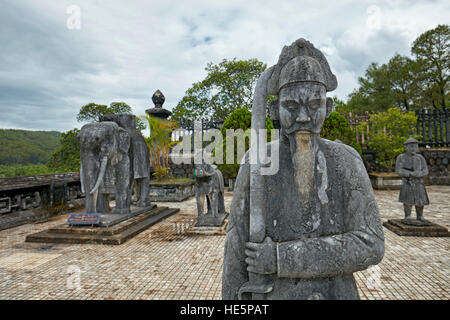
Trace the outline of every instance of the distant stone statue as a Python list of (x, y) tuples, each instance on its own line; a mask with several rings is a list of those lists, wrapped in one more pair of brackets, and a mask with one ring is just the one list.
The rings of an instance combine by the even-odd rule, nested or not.
[(203, 164), (199, 164), (195, 166), (195, 190), (198, 213), (198, 217), (196, 226), (221, 226), (227, 214), (225, 211), (224, 198), (224, 182), (222, 174), (215, 165)]
[[(395, 170), (398, 175), (402, 177), (402, 184), (399, 196), (399, 201), (403, 203), (404, 206), (405, 218), (401, 221), (406, 224), (421, 225), (429, 225), (430, 223), (423, 219), (423, 212), (424, 206), (430, 204), (424, 183), (424, 177), (428, 175), (428, 170), (425, 158), (420, 154), (418, 152), (418, 142), (415, 138), (410, 138), (405, 141), (405, 152), (397, 157)], [(416, 212), (416, 221), (411, 216), (412, 206), (415, 206)]]
[(277, 64), (263, 72), (256, 85), (252, 110), (252, 130), (264, 129), (268, 93), (278, 96), (278, 114), (281, 127), (280, 139), (272, 142), (267, 146), (268, 152), (279, 152), (279, 170), (271, 175), (262, 175), (261, 170), (268, 162), (259, 160), (254, 164), (248, 151), (241, 163), (234, 190), (225, 245), (222, 285), (222, 299), (359, 299), (358, 292), (353, 273), (379, 263), (384, 255), (384, 236), (378, 208), (369, 178), (359, 153), (345, 144), (320, 138), (323, 122), (332, 110), (332, 99), (326, 97), (326, 92), (334, 90), (337, 86), (336, 78), (332, 73), (324, 55), (305, 39), (299, 39), (289, 46), (284, 47)]

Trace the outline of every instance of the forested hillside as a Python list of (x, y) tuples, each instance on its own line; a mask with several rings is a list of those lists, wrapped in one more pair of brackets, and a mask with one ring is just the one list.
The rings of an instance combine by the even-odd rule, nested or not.
[(59, 148), (61, 133), (56, 131), (34, 131), (11, 129), (0, 129), (0, 165), (17, 165), (40, 164), (44, 164), (47, 162), (54, 151)]

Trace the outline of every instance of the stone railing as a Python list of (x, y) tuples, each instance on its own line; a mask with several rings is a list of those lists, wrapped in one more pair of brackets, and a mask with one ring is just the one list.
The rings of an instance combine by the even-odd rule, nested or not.
[(71, 200), (82, 197), (79, 173), (67, 173), (63, 174), (57, 174), (2, 178), (0, 180), (0, 213), (4, 214), (16, 211), (55, 205), (63, 204)]

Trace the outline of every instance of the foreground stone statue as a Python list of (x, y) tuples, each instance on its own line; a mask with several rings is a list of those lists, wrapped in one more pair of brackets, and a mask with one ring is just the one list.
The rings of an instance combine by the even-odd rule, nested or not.
[[(429, 223), (423, 219), (423, 212), (424, 206), (430, 204), (424, 183), (424, 177), (428, 175), (428, 170), (425, 158), (418, 153), (418, 142), (415, 138), (410, 138), (405, 141), (405, 152), (397, 157), (395, 170), (398, 175), (402, 177), (402, 184), (398, 200), (404, 204), (405, 219), (401, 221), (406, 224), (421, 225), (428, 225)], [(416, 221), (411, 216), (411, 211), (413, 205), (416, 209)]]
[(238, 174), (232, 201), (225, 246), (222, 285), (222, 299), (358, 299), (359, 297), (353, 273), (367, 268), (380, 262), (384, 254), (384, 236), (379, 213), (370, 181), (360, 156), (354, 149), (344, 144), (323, 139), (319, 136), (323, 122), (332, 110), (332, 99), (326, 97), (326, 92), (334, 90), (338, 85), (323, 54), (310, 43), (300, 38), (290, 46), (284, 47), (277, 64), (264, 72), (257, 83), (252, 110), (252, 129), (264, 129), (267, 93), (278, 96), (277, 114), (281, 124), (280, 139), (269, 144), (268, 149), (279, 153), (279, 170), (273, 175), (260, 175), (261, 164), (250, 164), (249, 153), (245, 155)]
[(84, 125), (79, 132), (78, 137), (80, 144), (80, 158), (81, 162), (80, 171), (81, 186), (85, 194), (86, 209), (88, 213), (110, 213), (111, 209), (109, 205), (111, 195), (115, 195), (116, 204), (113, 213), (122, 214), (128, 214), (130, 211), (131, 188), (130, 161), (129, 157), (130, 141), (130, 136), (126, 130), (118, 126), (115, 122), (105, 121), (106, 122), (91, 123)]
[(195, 190), (198, 213), (198, 217), (196, 226), (220, 226), (222, 225), (227, 214), (225, 211), (224, 196), (224, 182), (222, 173), (218, 170), (217, 166), (208, 164), (197, 164), (195, 167)]

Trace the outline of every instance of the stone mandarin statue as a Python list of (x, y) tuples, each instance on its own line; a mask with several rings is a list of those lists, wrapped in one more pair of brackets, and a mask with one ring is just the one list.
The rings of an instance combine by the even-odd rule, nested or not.
[[(402, 177), (402, 185), (400, 190), (399, 199), (404, 205), (405, 218), (401, 222), (408, 224), (427, 224), (427, 221), (423, 219), (423, 210), (424, 206), (430, 204), (424, 183), (424, 177), (428, 175), (428, 170), (425, 158), (418, 153), (418, 142), (415, 138), (410, 138), (404, 142), (405, 148), (405, 152), (397, 157), (395, 170), (398, 175)], [(411, 214), (412, 205), (416, 207), (416, 212), (417, 220), (413, 221)]]
[(278, 113), (281, 126), (280, 138), (267, 146), (268, 150), (279, 150), (279, 171), (271, 175), (260, 175), (257, 167), (249, 162), (249, 152), (245, 155), (239, 171), (232, 201), (225, 246), (222, 285), (222, 299), (358, 299), (359, 297), (353, 273), (367, 268), (380, 262), (384, 254), (384, 236), (379, 212), (370, 181), (359, 154), (352, 148), (344, 144), (323, 139), (319, 136), (324, 119), (331, 113), (332, 99), (326, 97), (326, 92), (334, 90), (338, 85), (323, 54), (305, 39), (299, 39), (290, 46), (284, 47), (277, 64), (264, 72), (257, 83), (252, 111), (252, 128), (261, 130), (264, 126), (267, 93), (279, 96)]

